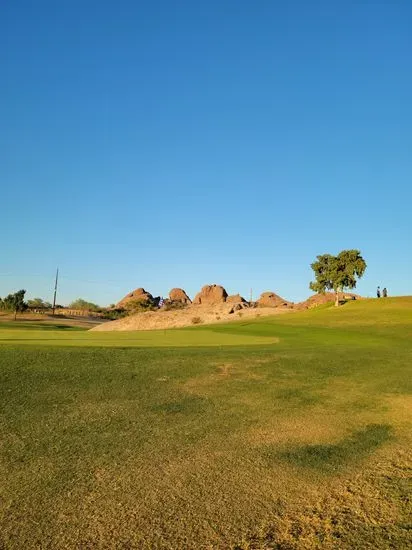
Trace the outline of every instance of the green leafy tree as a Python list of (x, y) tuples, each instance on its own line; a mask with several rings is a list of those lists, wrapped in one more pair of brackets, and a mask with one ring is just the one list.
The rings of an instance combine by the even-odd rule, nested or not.
[(27, 308), (27, 304), (24, 300), (24, 295), (25, 297), (26, 290), (21, 290), (13, 294), (10, 294), (4, 298), (1, 302), (1, 308), (8, 311), (13, 311), (15, 315), (14, 316), (14, 320), (16, 320), (17, 314), (19, 312), (24, 312)]
[(311, 282), (309, 286), (311, 290), (319, 293), (323, 293), (327, 291), (335, 291), (335, 305), (339, 306), (339, 292), (343, 292), (346, 289), (352, 289), (356, 287), (357, 280), (363, 276), (367, 266), (365, 261), (361, 255), (359, 250), (343, 250), (336, 256), (326, 254), (317, 256), (317, 260), (310, 265), (315, 275), (315, 281)]
[(32, 308), (41, 309), (48, 309), (52, 308), (52, 304), (43, 300), (44, 299), (38, 298), (32, 298), (34, 299), (30, 299), (27, 301), (28, 307)]
[(96, 311), (100, 310), (101, 309), (98, 305), (91, 302), (89, 302), (81, 298), (78, 298), (78, 299), (70, 303), (68, 307), (71, 309), (79, 310)]

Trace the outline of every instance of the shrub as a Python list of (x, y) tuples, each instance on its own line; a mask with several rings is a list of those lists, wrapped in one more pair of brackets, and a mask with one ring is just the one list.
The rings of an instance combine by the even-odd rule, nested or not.
[(199, 317), (194, 317), (191, 319), (191, 323), (195, 325), (197, 324), (201, 324), (202, 323), (202, 319)]
[(164, 305), (162, 309), (165, 311), (178, 310), (184, 309), (188, 306), (182, 302), (167, 300)]
[(81, 298), (78, 298), (78, 299), (74, 301), (69, 304), (69, 309), (79, 310), (94, 311), (98, 311), (101, 309), (97, 304), (90, 302), (87, 301)]
[(155, 304), (150, 301), (140, 300), (135, 300), (127, 303), (126, 306), (128, 313), (135, 313), (158, 310), (158, 308)]
[(118, 309), (114, 309), (104, 310), (102, 313), (102, 317), (103, 319), (114, 320), (120, 319), (125, 317), (129, 314), (128, 313), (125, 309), (120, 308)]

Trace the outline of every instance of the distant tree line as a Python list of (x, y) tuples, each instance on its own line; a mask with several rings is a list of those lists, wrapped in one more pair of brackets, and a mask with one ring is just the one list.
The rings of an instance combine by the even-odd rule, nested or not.
[(105, 308), (103, 308), (96, 304), (91, 302), (89, 302), (81, 298), (78, 298), (69, 304), (67, 308), (75, 310), (87, 311), (98, 312)]
[[(3, 298), (0, 297), (0, 310), (7, 312), (14, 312), (14, 319), (16, 319), (17, 313), (21, 313), (28, 310), (51, 310), (53, 307), (51, 303), (38, 297), (25, 301), (26, 290), (21, 290), (10, 294)], [(106, 312), (106, 308), (103, 308), (96, 304), (85, 300), (80, 297), (69, 304), (68, 308), (76, 310), (95, 312)], [(56, 308), (61, 309), (63, 306), (56, 304)], [(116, 314), (119, 315), (120, 311)]]
[(50, 309), (52, 308), (52, 304), (40, 298), (35, 298), (27, 300), (28, 307), (32, 309)]

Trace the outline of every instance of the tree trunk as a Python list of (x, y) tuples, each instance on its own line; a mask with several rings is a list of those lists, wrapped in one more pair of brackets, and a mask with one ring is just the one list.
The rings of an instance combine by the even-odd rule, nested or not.
[(339, 305), (339, 292), (337, 289), (335, 292), (335, 306), (338, 307)]
[(14, 321), (16, 321), (17, 314), (17, 310), (16, 308), (14, 315)]

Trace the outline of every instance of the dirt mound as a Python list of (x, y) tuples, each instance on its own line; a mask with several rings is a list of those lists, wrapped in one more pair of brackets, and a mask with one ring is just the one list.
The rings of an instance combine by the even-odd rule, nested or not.
[(195, 297), (192, 304), (205, 305), (211, 305), (215, 304), (224, 303), (228, 295), (226, 291), (222, 286), (214, 284), (215, 285), (208, 285), (204, 286), (201, 290)]
[(229, 303), (236, 303), (234, 304), (241, 303), (246, 303), (246, 300), (239, 294), (235, 294), (237, 295), (231, 295), (226, 298), (226, 302)]
[(274, 308), (283, 307), (291, 307), (292, 305), (291, 303), (271, 291), (262, 293), (260, 297), (257, 301), (258, 307), (270, 307)]
[(115, 307), (119, 309), (127, 308), (130, 303), (135, 302), (153, 302), (154, 300), (153, 296), (143, 288), (139, 288), (127, 294), (122, 300), (121, 299)]
[(209, 305), (199, 304), (192, 304), (178, 310), (166, 310), (162, 309), (138, 313), (129, 316), (115, 321), (104, 323), (92, 329), (94, 331), (124, 331), (147, 330), (159, 330), (204, 324), (208, 324), (255, 318), (260, 317), (286, 313), (293, 311), (287, 308), (249, 308), (247, 303), (238, 303), (238, 304), (222, 302), (222, 303)]
[(179, 302), (185, 304), (191, 304), (191, 300), (190, 299), (184, 290), (180, 288), (173, 288), (169, 293), (169, 300), (173, 302)]
[[(332, 302), (335, 302), (335, 293), (331, 292), (327, 292), (323, 294), (321, 293), (312, 295), (306, 300), (297, 304), (296, 304), (295, 308), (299, 310), (306, 309), (310, 309), (325, 304)], [(357, 300), (362, 298), (361, 296), (356, 294), (350, 293), (339, 293), (339, 299), (353, 299)]]

